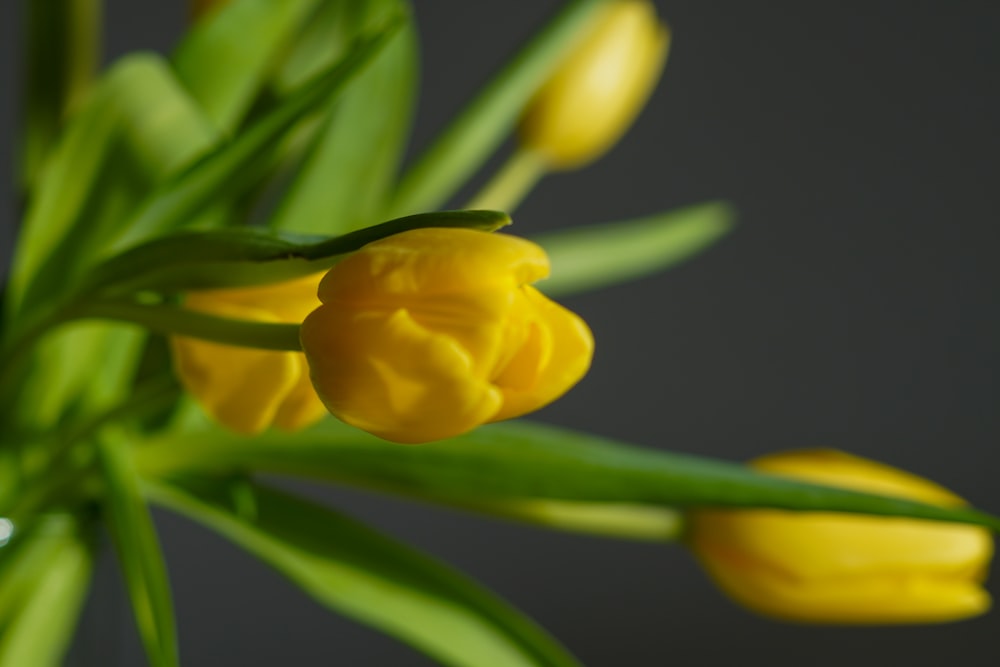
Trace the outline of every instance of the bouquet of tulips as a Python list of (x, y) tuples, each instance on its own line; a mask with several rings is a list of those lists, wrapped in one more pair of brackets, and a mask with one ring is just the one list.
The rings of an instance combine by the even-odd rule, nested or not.
[[(58, 665), (70, 644), (103, 534), (111, 536), (149, 663), (161, 667), (180, 665), (168, 575), (149, 508), (152, 503), (203, 524), (257, 557), (325, 606), (410, 644), (443, 664), (465, 667), (577, 666), (571, 654), (526, 617), (467, 577), (327, 506), (279, 488), (262, 476), (282, 475), (356, 486), (515, 521), (615, 538), (673, 542), (691, 550), (714, 581), (739, 604), (779, 619), (825, 623), (939, 622), (978, 615), (990, 606), (982, 586), (1000, 521), (930, 481), (844, 452), (812, 450), (770, 455), (747, 466), (664, 452), (519, 419), (562, 396), (586, 376), (595, 344), (587, 323), (552, 299), (662, 270), (706, 248), (729, 229), (733, 212), (724, 203), (710, 202), (634, 220), (581, 226), (527, 240), (506, 232), (511, 212), (546, 172), (572, 170), (600, 157), (630, 125), (661, 75), (669, 44), (669, 30), (645, 0), (570, 0), (484, 88), (420, 156), (401, 169), (415, 95), (415, 29), (405, 0), (241, 0), (192, 2), (192, 25), (170, 57), (131, 53), (95, 75), (99, 0), (30, 2), (21, 182), (26, 207), (10, 271), (3, 284), (0, 363), (0, 667)], [(514, 150), (470, 202), (454, 202), (456, 194), (514, 132)]]

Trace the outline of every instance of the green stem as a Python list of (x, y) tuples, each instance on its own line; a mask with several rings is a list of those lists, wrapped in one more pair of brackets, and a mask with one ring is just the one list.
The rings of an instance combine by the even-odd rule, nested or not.
[(125, 300), (77, 302), (48, 311), (20, 330), (0, 350), (0, 396), (8, 396), (13, 381), (19, 376), (19, 372), (30, 359), (29, 351), (46, 333), (60, 325), (75, 320), (98, 318), (133, 323), (159, 333), (188, 336), (228, 345), (282, 351), (301, 351), (298, 324), (264, 323), (218, 317), (174, 306), (161, 304), (144, 304)]
[(228, 345), (282, 351), (301, 351), (298, 324), (252, 322), (215, 316), (175, 306), (160, 304), (149, 305), (126, 301), (95, 301), (79, 305), (75, 319), (100, 318), (132, 323), (159, 333), (192, 337)]
[(471, 498), (455, 501), (443, 501), (449, 506), (494, 516), (500, 518), (533, 524), (547, 528), (612, 538), (659, 542), (672, 542), (680, 540), (684, 534), (685, 523), (683, 514), (676, 510), (664, 507), (619, 503), (580, 502), (543, 499), (524, 499), (504, 501), (481, 502)]
[(539, 154), (523, 148), (518, 148), (487, 184), (471, 199), (466, 208), (473, 209), (487, 209), (511, 212), (516, 208), (547, 171), (547, 165), (543, 157)]
[(566, 54), (580, 38), (605, 0), (569, 0), (559, 12), (463, 109), (460, 113), (406, 172), (397, 187), (387, 212), (392, 217), (439, 208), (503, 141), (515, 124), (525, 105), (561, 62)]

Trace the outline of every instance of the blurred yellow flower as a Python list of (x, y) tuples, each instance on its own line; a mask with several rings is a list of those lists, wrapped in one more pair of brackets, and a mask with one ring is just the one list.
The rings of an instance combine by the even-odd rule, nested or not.
[[(994, 547), (988, 530), (977, 527), (920, 520), (831, 513), (801, 513), (771, 510), (715, 510), (693, 512), (690, 539), (694, 552), (720, 587), (738, 602), (759, 613), (786, 620), (821, 623), (871, 624), (943, 622), (981, 614), (990, 607), (990, 598), (983, 586)], [(827, 485), (917, 500), (942, 506), (963, 506), (963, 500), (930, 481), (878, 463), (832, 450), (814, 450), (771, 455), (751, 464), (760, 471)]]
[[(246, 434), (259, 433), (272, 424), (284, 430), (298, 430), (316, 421), (327, 413), (309, 381), (308, 367), (303, 353), (273, 351), (231, 346), (185, 337), (171, 337), (174, 366), (182, 384), (212, 418), (234, 431)], [(184, 305), (189, 309), (218, 316), (259, 322), (298, 323), (320, 303), (315, 293), (322, 273), (294, 280), (265, 286), (196, 291), (187, 296)]]
[(664, 65), (669, 43), (669, 32), (666, 26), (658, 21), (654, 6), (646, 0), (620, 0), (607, 4), (594, 20), (594, 26), (541, 89), (527, 108), (519, 128), (520, 141), (525, 148), (540, 155), (551, 169), (568, 169), (580, 166), (597, 158), (614, 144), (632, 122), (653, 90)]
[(546, 298), (528, 284), (548, 276), (548, 260), (540, 246), (512, 236), (461, 229), (427, 228), (405, 232), (371, 243), (337, 264), (321, 281), (318, 294), (323, 305), (305, 319), (300, 333), (315, 388), (331, 413), (346, 422), (388, 440), (410, 443), (424, 442), (459, 435), (483, 423), (515, 417), (539, 408), (561, 396), (585, 374), (591, 359), (594, 341), (586, 324), (577, 316)]

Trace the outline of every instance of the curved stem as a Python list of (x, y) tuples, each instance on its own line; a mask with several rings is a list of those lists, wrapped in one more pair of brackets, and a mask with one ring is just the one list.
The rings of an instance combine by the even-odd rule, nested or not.
[(467, 208), (474, 209), (490, 209), (510, 212), (516, 208), (547, 171), (547, 164), (541, 155), (523, 148), (518, 148), (491, 179), (468, 203)]
[(219, 317), (175, 306), (160, 304), (149, 305), (128, 301), (95, 301), (80, 305), (76, 310), (76, 319), (101, 318), (137, 324), (155, 332), (199, 338), (204, 340), (236, 346), (283, 351), (301, 351), (298, 324), (271, 323), (255, 322)]

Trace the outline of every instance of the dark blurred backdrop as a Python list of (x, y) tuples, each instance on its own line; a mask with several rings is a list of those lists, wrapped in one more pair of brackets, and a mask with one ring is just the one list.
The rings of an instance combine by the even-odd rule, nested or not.
[[(581, 172), (548, 178), (517, 212), (515, 234), (629, 217), (714, 198), (729, 198), (740, 211), (740, 227), (717, 247), (670, 273), (571, 299), (567, 304), (589, 319), (599, 343), (594, 369), (580, 386), (539, 418), (649, 446), (740, 460), (787, 447), (836, 446), (934, 478), (986, 509), (1000, 513), (1000, 420), (998, 412), (997, 210), (1000, 144), (1000, 6), (993, 0), (874, 0), (831, 3), (677, 0), (657, 3), (676, 34), (664, 81), (630, 135), (608, 157)], [(998, 615), (946, 626), (847, 629), (788, 626), (752, 617), (718, 594), (683, 550), (552, 533), (351, 492), (306, 489), (464, 569), (534, 616), (591, 667), (633, 665), (996, 665)], [(330, 614), (273, 573), (216, 536), (175, 516), (159, 514), (175, 594), (185, 666), (345, 665), (413, 666), (433, 663), (389, 639)], [(415, 10), (422, 34), (424, 79), (413, 149), (418, 150), (558, 3), (419, 0)], [(110, 555), (103, 562), (78, 652), (87, 664), (115, 667), (144, 664)], [(184, 25), (183, 2), (108, 1), (108, 61), (132, 49), (169, 50)], [(19, 32), (16, 2), (0, 5), (0, 95), (4, 244), (9, 249), (14, 205), (11, 183)]]

